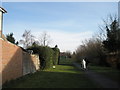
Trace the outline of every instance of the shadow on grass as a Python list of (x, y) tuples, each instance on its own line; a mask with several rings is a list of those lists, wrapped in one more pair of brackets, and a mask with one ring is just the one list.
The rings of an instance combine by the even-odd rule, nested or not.
[(3, 88), (99, 88), (99, 85), (97, 85), (91, 81), (83, 74), (72, 73), (64, 72), (53, 72), (39, 71), (41, 72), (37, 72), (33, 74), (27, 75), (23, 77), (9, 82), (3, 85)]

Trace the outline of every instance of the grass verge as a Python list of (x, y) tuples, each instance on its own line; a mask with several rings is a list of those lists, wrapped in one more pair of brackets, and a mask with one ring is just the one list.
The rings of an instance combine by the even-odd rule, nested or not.
[(98, 88), (100, 87), (93, 82), (87, 78), (84, 72), (80, 71), (76, 68), (71, 65), (57, 65), (55, 69), (52, 69), (52, 68), (42, 71), (37, 72), (33, 74), (27, 75), (19, 79), (15, 80), (12, 81), (5, 85), (4, 88)]

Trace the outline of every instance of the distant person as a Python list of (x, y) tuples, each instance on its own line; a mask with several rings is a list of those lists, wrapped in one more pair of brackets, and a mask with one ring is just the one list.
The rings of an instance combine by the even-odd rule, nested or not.
[(82, 61), (82, 68), (85, 69), (86, 69), (86, 62), (84, 58)]
[(86, 58), (84, 58), (84, 59), (86, 63), (86, 69), (88, 67), (88, 63), (90, 63), (88, 59)]
[(86, 61), (86, 68), (88, 68), (88, 64), (90, 63), (87, 59)]

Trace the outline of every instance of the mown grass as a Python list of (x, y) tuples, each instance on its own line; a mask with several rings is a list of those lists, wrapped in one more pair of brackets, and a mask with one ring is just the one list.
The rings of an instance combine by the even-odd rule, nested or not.
[(85, 74), (84, 76), (84, 72), (80, 72), (79, 70), (72, 66), (69, 66), (59, 65), (55, 67), (57, 68), (55, 69), (51, 69), (53, 68), (46, 70), (37, 72), (33, 74), (25, 76), (23, 78), (16, 80), (12, 81), (5, 86), (4, 85), (4, 89), (5, 87), (10, 88), (96, 88), (100, 86), (98, 86), (87, 78)]
[(115, 69), (111, 67), (107, 67), (99, 66), (88, 66), (89, 69), (100, 74), (104, 75), (109, 78), (120, 83), (120, 76), (119, 78), (120, 74), (120, 70)]
[(98, 85), (87, 78), (87, 77), (84, 72), (77, 69), (76, 67), (72, 66), (72, 62), (70, 60), (69, 63), (65, 63), (69, 61), (63, 61), (60, 62), (63, 64), (69, 64), (67, 65), (57, 65), (55, 69), (51, 68), (46, 70), (36, 72), (36, 73), (28, 75), (25, 76), (16, 80), (14, 80), (10, 82), (5, 85), (4, 84), (4, 88), (99, 88), (99, 85)]

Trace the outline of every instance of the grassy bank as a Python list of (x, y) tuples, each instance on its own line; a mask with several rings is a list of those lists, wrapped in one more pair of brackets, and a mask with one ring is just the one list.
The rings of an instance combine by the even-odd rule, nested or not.
[(42, 71), (37, 72), (33, 74), (25, 76), (21, 78), (10, 82), (3, 87), (10, 88), (95, 88), (100, 87), (94, 83), (90, 80), (88, 79), (84, 73), (85, 72), (80, 71), (76, 68), (70, 65), (58, 65), (57, 64), (56, 69), (52, 69), (52, 68)]

